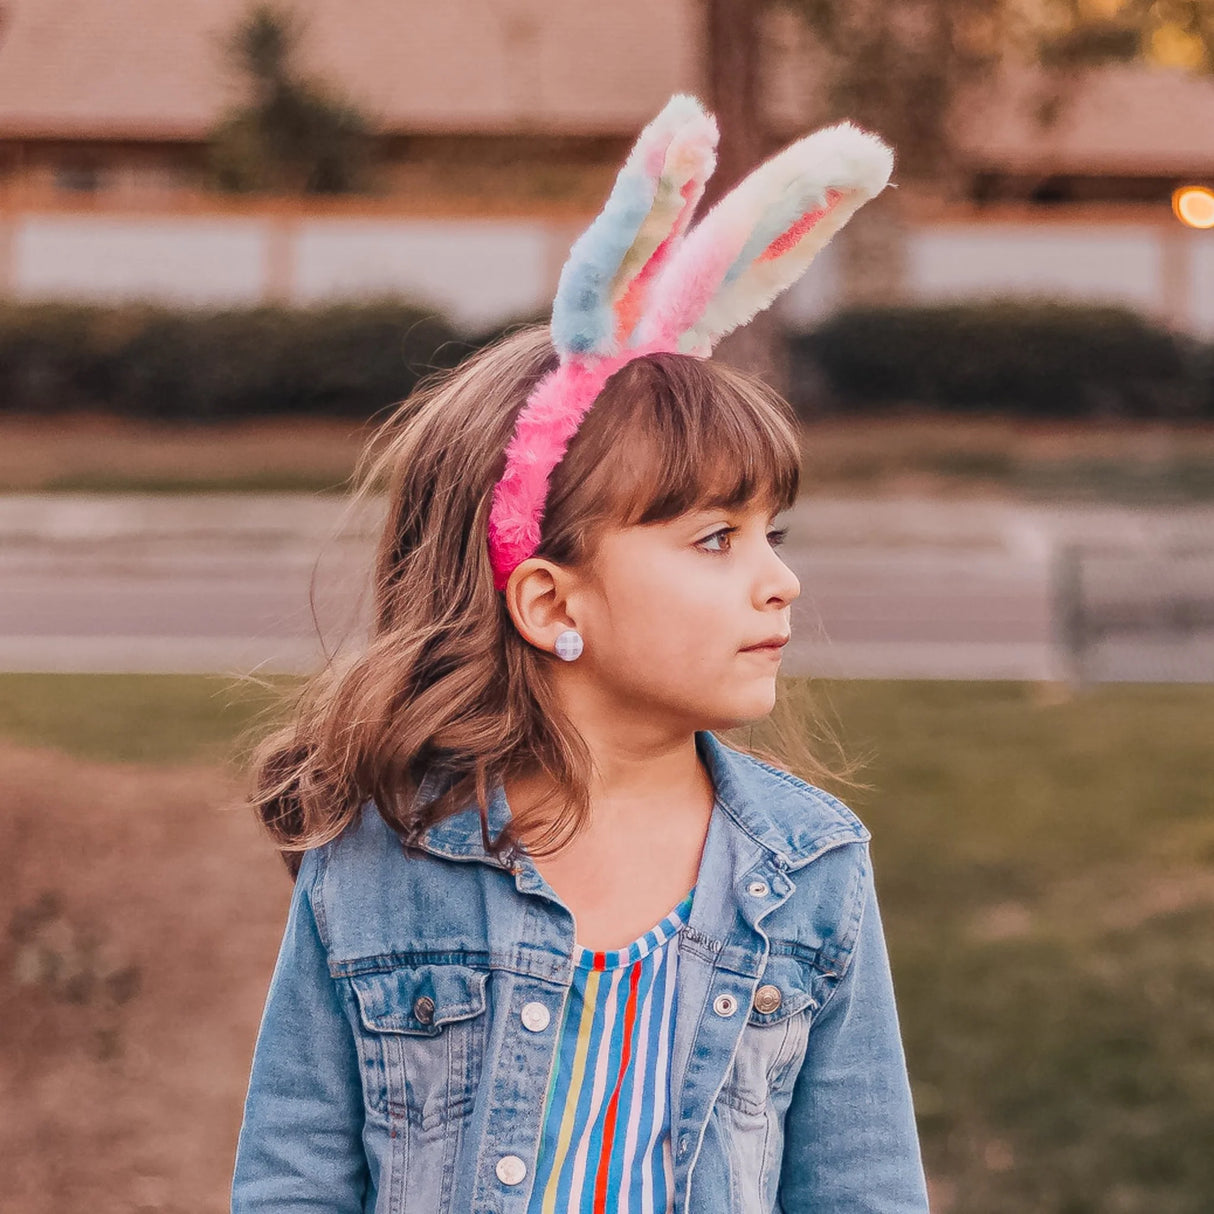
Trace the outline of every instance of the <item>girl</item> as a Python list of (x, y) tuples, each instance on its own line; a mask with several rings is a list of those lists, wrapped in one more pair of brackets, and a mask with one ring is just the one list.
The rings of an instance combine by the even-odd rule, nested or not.
[(514, 333), (405, 402), (368, 484), (387, 477), (390, 508), (378, 552), (373, 636), (366, 654), (313, 684), (291, 726), (260, 752), (257, 807), (297, 878), (255, 1052), (231, 1195), (233, 1211), (366, 1211), (441, 1214), (924, 1212), (925, 1185), (865, 826), (834, 796), (715, 735), (769, 715), (798, 580), (780, 558), (774, 520), (797, 500), (800, 454), (790, 409), (759, 381), (706, 359), (715, 339), (775, 298), (849, 215), (887, 183), (893, 157), (877, 138), (845, 123), (814, 134), (765, 164), (689, 231), (688, 220), (714, 162), (715, 123), (691, 98), (677, 97), (641, 135), (602, 214), (575, 246), (562, 275), (550, 325)]

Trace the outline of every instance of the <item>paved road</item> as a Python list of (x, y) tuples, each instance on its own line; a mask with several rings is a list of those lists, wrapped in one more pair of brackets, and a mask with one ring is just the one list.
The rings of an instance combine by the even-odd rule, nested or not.
[[(309, 670), (322, 659), (317, 624), (325, 644), (358, 643), (366, 616), (360, 605), (378, 512), (375, 502), (347, 518), (339, 504), (316, 496), (150, 498), (0, 497), (0, 670), (272, 672)], [(787, 558), (802, 582), (784, 672), (846, 677), (1058, 678), (1069, 669), (1056, 640), (1054, 571), (1058, 544), (1077, 541), (1151, 553), (1176, 541), (1214, 540), (1214, 510), (1130, 510), (1029, 507), (992, 502), (951, 503), (907, 498), (870, 500), (808, 499), (791, 515)], [(1214, 632), (1179, 641), (1102, 643), (1088, 655), (1091, 677), (1214, 679)], [(1213, 561), (1197, 568), (1214, 598)]]

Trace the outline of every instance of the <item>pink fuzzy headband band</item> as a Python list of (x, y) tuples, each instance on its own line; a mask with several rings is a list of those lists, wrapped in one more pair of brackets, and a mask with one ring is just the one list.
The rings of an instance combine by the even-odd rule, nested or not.
[(707, 358), (717, 340), (767, 307), (800, 276), (817, 253), (860, 207), (888, 185), (894, 154), (878, 137), (844, 121), (797, 141), (753, 171), (689, 231), (689, 222), (715, 164), (716, 122), (693, 97), (677, 94), (639, 136), (600, 215), (575, 243), (561, 273), (550, 325), (559, 365), (538, 382), (519, 414), (506, 453), (505, 472), (494, 488), (488, 525), (489, 549), (497, 589), (504, 589), (512, 570), (538, 548), (550, 476), (610, 375), (632, 359), (655, 352), (681, 352)]

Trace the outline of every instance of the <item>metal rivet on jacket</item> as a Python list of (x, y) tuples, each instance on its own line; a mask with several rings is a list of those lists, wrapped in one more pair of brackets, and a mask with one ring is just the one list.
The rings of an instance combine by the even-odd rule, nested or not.
[(756, 1011), (764, 1014), (768, 1014), (778, 1009), (782, 1002), (782, 994), (778, 987), (770, 984), (766, 984), (758, 988), (754, 998), (754, 1006)]

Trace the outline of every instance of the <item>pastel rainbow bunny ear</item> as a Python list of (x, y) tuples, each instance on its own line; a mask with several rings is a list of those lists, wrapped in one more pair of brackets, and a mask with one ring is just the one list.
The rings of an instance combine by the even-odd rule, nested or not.
[(626, 344), (645, 308), (647, 290), (682, 238), (716, 163), (717, 124), (694, 97), (675, 94), (660, 113), (642, 130), (600, 214), (574, 244), (560, 276), (550, 323), (553, 344), (562, 360), (578, 356), (612, 357)]
[(793, 143), (742, 179), (687, 235), (652, 285), (646, 315), (634, 335), (634, 344), (661, 347), (707, 357), (718, 340), (768, 306), (803, 273), (818, 252), (864, 203), (885, 189), (893, 168), (893, 151), (877, 136), (846, 121), (821, 129)]
[(562, 270), (549, 326), (558, 363), (534, 385), (518, 414), (506, 448), (503, 473), (494, 485), (487, 528), (494, 585), (503, 590), (513, 569), (537, 550), (550, 480), (582, 420), (612, 374), (633, 358), (663, 352), (708, 356), (717, 340), (764, 308), (801, 275), (815, 255), (863, 203), (886, 187), (893, 165), (893, 151), (876, 136), (846, 122), (820, 130), (790, 146), (751, 173), (689, 231), (690, 220), (716, 163), (717, 123), (692, 96), (676, 95), (640, 134), (600, 214), (575, 243)]

